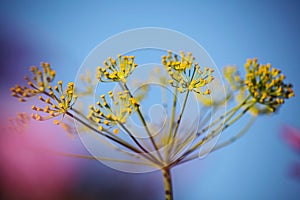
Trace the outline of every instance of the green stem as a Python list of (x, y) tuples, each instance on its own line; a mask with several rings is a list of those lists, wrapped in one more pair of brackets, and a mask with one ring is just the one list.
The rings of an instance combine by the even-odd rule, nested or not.
[(188, 90), (185, 97), (182, 109), (181, 110), (180, 114), (178, 118), (174, 132), (174, 133), (173, 137), (176, 138), (176, 137), (180, 123), (185, 109), (187, 101), (190, 91)]
[(234, 142), (243, 136), (251, 126), (254, 122), (256, 118), (257, 117), (252, 117), (250, 120), (242, 130), (237, 134), (228, 140), (215, 146), (212, 150), (213, 151), (215, 151), (229, 145), (230, 144)]
[[(174, 92), (173, 102), (172, 109), (171, 118), (169, 130), (167, 142), (166, 146), (167, 144), (168, 146), (170, 142), (172, 137), (172, 132), (174, 124), (175, 117), (175, 113), (177, 104), (177, 100), (178, 90), (179, 89), (175, 88), (175, 94)], [(169, 156), (169, 152), (170, 154), (169, 150), (164, 151), (166, 152), (166, 162), (168, 158)]]
[[(172, 158), (171, 159), (172, 161), (175, 157), (176, 160), (176, 155), (179, 155), (180, 152), (190, 144), (191, 144), (191, 142), (197, 139), (200, 135), (194, 134), (198, 132), (197, 131), (192, 129), (192, 130), (186, 132), (189, 132), (189, 134), (187, 134), (187, 136), (181, 143), (180, 147), (176, 150), (175, 151)], [(203, 116), (207, 115), (204, 119), (200, 121), (199, 127), (203, 125), (200, 124), (206, 124), (209, 119), (209, 116), (212, 116), (214, 112), (214, 110), (210, 111), (206, 110), (204, 115)], [(196, 124), (197, 123), (197, 119), (196, 118), (192, 124)], [(209, 113), (211, 114), (208, 114)]]
[[(201, 135), (212, 127), (219, 123), (220, 121), (224, 119), (224, 121), (221, 125), (221, 126), (227, 122), (232, 116), (234, 116), (241, 107), (245, 106), (250, 97), (250, 95), (248, 95), (242, 103), (241, 103), (237, 106), (228, 111), (223, 115), (217, 119), (213, 122), (208, 125), (199, 132), (196, 134), (199, 136)], [(225, 119), (223, 118), (228, 117)]]
[[(158, 148), (155, 142), (153, 137), (152, 136), (147, 124), (143, 115), (139, 107), (137, 107), (137, 112), (140, 119), (147, 133), (149, 138), (150, 138), (151, 142), (157, 153), (159, 157), (160, 161), (162, 161), (163, 160)], [(126, 84), (121, 84), (121, 87), (126, 90), (129, 91), (129, 94), (131, 98), (134, 98)]]
[[(256, 118), (257, 117), (252, 117), (250, 120), (242, 130), (237, 134), (228, 140), (215, 146), (210, 152), (210, 153), (220, 149), (229, 145), (230, 144), (231, 144), (243, 136), (249, 129), (254, 122)], [(199, 157), (198, 152), (197, 154), (189, 157), (188, 158), (181, 161), (176, 165), (182, 164), (195, 159)]]
[(66, 116), (67, 115), (74, 119), (85, 126), (92, 130), (109, 139), (129, 149), (136, 153), (143, 153), (137, 149), (124, 141), (116, 138), (110, 135), (108, 135), (104, 133), (99, 131), (95, 128), (91, 126), (76, 116), (69, 112), (66, 112)]
[(139, 162), (129, 161), (131, 160), (125, 160), (110, 158), (94, 156), (78, 154), (73, 153), (69, 153), (57, 151), (53, 151), (49, 150), (50, 152), (63, 156), (69, 157), (80, 158), (94, 160), (108, 161), (113, 162), (125, 163), (132, 164), (148, 166), (155, 166), (151, 163)]
[[(256, 102), (255, 101), (253, 102), (239, 114), (233, 119), (230, 121), (229, 122), (230, 118), (227, 118), (224, 123), (220, 124), (216, 129), (212, 130), (212, 131), (209, 135), (205, 137), (200, 141), (183, 154), (180, 158), (173, 162), (172, 163), (170, 166), (173, 166), (179, 163), (185, 158), (197, 149), (202, 145), (211, 139), (215, 137), (217, 132), (221, 132), (228, 128), (230, 126), (243, 116)], [(246, 100), (241, 104), (244, 105), (245, 105), (248, 98), (246, 98)], [(239, 105), (238, 108), (239, 108), (243, 107)], [(224, 126), (222, 125), (225, 123), (226, 123)], [(233, 117), (233, 115), (230, 116)], [(235, 113), (238, 111), (234, 112)]]
[(141, 150), (147, 154), (149, 154), (148, 150), (145, 149), (139, 142), (131, 133), (126, 127), (125, 125), (119, 122), (117, 123), (126, 131), (124, 132), (128, 132), (127, 133), (134, 142)]
[(130, 150), (136, 153), (140, 154), (148, 160), (154, 163), (154, 164), (158, 164), (158, 163), (146, 154), (144, 154), (139, 150), (134, 147), (125, 141), (119, 138), (114, 137), (113, 135), (109, 135), (102, 132), (101, 132), (95, 128), (91, 126), (87, 123), (82, 120), (76, 116), (69, 112), (66, 112), (66, 116), (67, 115), (74, 119), (85, 126), (99, 134), (113, 141)]
[(173, 143), (177, 142), (175, 140), (179, 127), (183, 114), (185, 109), (189, 94), (190, 91), (188, 90), (185, 96), (185, 97), (182, 108), (177, 121), (176, 124), (176, 125), (173, 136), (172, 135), (173, 139), (171, 142), (171, 145), (169, 149), (168, 150), (168, 155), (170, 155), (172, 151), (174, 146), (175, 146), (177, 145)]
[(155, 161), (158, 163), (161, 161), (158, 161), (156, 157), (151, 154), (151, 152), (150, 152), (142, 146), (139, 142), (126, 127), (125, 125), (119, 122), (118, 122), (121, 127), (127, 132), (127, 135), (128, 133), (130, 137), (140, 149), (148, 155)]
[(165, 196), (165, 200), (173, 200), (173, 196), (172, 179), (171, 172), (169, 167), (166, 167), (161, 169), (162, 171), (164, 184)]

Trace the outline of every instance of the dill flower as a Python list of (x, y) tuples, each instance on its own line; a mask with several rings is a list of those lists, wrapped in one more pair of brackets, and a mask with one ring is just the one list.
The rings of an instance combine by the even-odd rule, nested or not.
[(248, 59), (245, 65), (246, 73), (245, 84), (248, 90), (251, 95), (257, 102), (266, 106), (273, 112), (281, 105), (283, 104), (285, 99), (288, 99), (294, 96), (294, 92), (292, 88), (292, 85), (284, 82), (285, 76), (281, 72), (281, 71), (271, 66), (271, 64), (259, 64), (256, 58), (252, 59)]
[[(68, 83), (66, 89), (63, 89), (63, 85), (62, 81), (58, 81), (57, 85), (53, 87), (51, 85), (56, 75), (56, 71), (52, 69), (49, 63), (43, 62), (41, 64), (41, 69), (36, 66), (31, 66), (30, 70), (33, 76), (31, 79), (27, 74), (24, 78), (27, 82), (28, 86), (24, 86), (16, 85), (10, 89), (12, 96), (18, 98), (20, 102), (25, 102), (30, 98), (39, 95), (38, 99), (47, 105), (43, 108), (35, 105), (32, 106), (32, 110), (36, 111), (36, 113), (30, 114), (32, 118), (39, 121), (42, 121), (56, 117), (62, 114), (66, 114), (68, 111), (76, 101), (77, 97), (74, 93), (75, 89), (73, 82)], [(55, 119), (53, 124), (58, 124), (61, 122)], [(40, 112), (47, 114), (44, 116), (41, 115)]]
[(117, 60), (114, 59), (110, 57), (103, 63), (104, 67), (99, 66), (97, 72), (97, 77), (99, 81), (104, 82), (120, 82), (120, 81), (124, 83), (126, 82), (126, 78), (131, 74), (138, 65), (134, 62), (134, 56), (124, 56), (118, 55), (118, 56)]
[(245, 68), (246, 72), (245, 79), (242, 78), (236, 66), (229, 66), (224, 68), (223, 72), (224, 76), (230, 85), (232, 92), (237, 91), (236, 100), (241, 103), (248, 97), (248, 101), (245, 104), (250, 101), (254, 102), (253, 106), (249, 110), (252, 114), (256, 115), (261, 114), (266, 114), (274, 112), (285, 102), (285, 99), (288, 99), (294, 96), (294, 92), (292, 88), (292, 84), (284, 82), (285, 78), (281, 71), (271, 66), (271, 64), (259, 64), (256, 58), (252, 59), (248, 59), (245, 64)]
[[(43, 108), (33, 105), (31, 109), (38, 112), (36, 114), (32, 114), (32, 118), (39, 121), (47, 120), (60, 115), (63, 114), (63, 115), (67, 113), (69, 109), (73, 106), (77, 99), (77, 95), (74, 94), (74, 83), (72, 82), (68, 83), (66, 89), (63, 89), (62, 85), (62, 81), (58, 81), (58, 85), (54, 86), (55, 87), (49, 86), (48, 87), (49, 93), (45, 93), (47, 94), (47, 98), (46, 99), (42, 96), (37, 97), (43, 102), (47, 105)], [(58, 124), (61, 123), (57, 120), (54, 120), (54, 124)], [(46, 114), (46, 116), (42, 116), (39, 112)]]
[[(129, 91), (120, 92), (116, 92), (115, 96), (111, 90), (108, 94), (111, 101), (110, 105), (106, 98), (106, 95), (101, 95), (101, 101), (98, 101), (96, 106), (91, 105), (89, 109), (90, 109), (90, 111), (88, 115), (88, 118), (99, 125), (98, 128), (101, 132), (104, 129), (108, 129), (115, 126), (119, 124), (124, 124), (129, 116), (134, 112), (136, 111), (139, 105), (137, 101), (132, 97), (130, 96)], [(114, 133), (116, 134), (119, 132), (118, 129), (114, 129)]]
[(16, 85), (10, 89), (12, 93), (11, 95), (19, 99), (20, 102), (24, 102), (29, 98), (35, 96), (40, 93), (44, 92), (48, 85), (54, 80), (56, 73), (50, 66), (50, 64), (42, 61), (41, 66), (42, 69), (36, 66), (32, 66), (30, 69), (31, 73), (33, 74), (33, 78), (31, 80), (27, 75), (23, 78), (26, 80), (29, 87), (25, 86)]
[(178, 55), (174, 54), (170, 51), (168, 51), (168, 55), (162, 57), (162, 63), (165, 67), (172, 80), (170, 80), (170, 84), (174, 87), (178, 88), (178, 91), (182, 93), (188, 91), (193, 91), (200, 94), (210, 94), (209, 88), (202, 92), (201, 88), (211, 82), (215, 78), (211, 74), (215, 71), (209, 67), (205, 67), (202, 71), (198, 63), (194, 62), (195, 58), (192, 55), (192, 53), (184, 54), (184, 52), (180, 52), (180, 58), (178, 58)]

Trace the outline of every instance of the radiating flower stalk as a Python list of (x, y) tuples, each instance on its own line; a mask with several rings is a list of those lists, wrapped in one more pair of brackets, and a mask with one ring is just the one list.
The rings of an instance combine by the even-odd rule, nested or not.
[[(164, 87), (173, 89), (173, 99), (164, 103), (165, 107), (170, 106), (171, 110), (167, 123), (160, 133), (155, 135), (143, 112), (143, 102), (146, 98), (150, 88), (144, 86), (142, 93), (135, 96), (128, 83), (129, 77), (134, 76), (134, 71), (138, 66), (135, 62), (135, 56), (118, 55), (116, 59), (109, 57), (102, 65), (97, 68), (96, 78), (99, 83), (116, 83), (117, 88), (99, 96), (97, 102), (86, 109), (78, 110), (74, 108), (77, 98), (83, 96), (91, 94), (95, 88), (90, 73), (80, 78), (86, 86), (86, 91), (77, 89), (72, 81), (64, 85), (62, 81), (58, 81), (56, 85), (52, 85), (56, 74), (48, 63), (42, 63), (41, 68), (32, 66), (31, 70), (33, 77), (26, 76), (27, 86), (17, 85), (11, 89), (12, 96), (18, 98), (20, 102), (25, 102), (36, 96), (43, 106), (35, 105), (31, 106), (34, 112), (30, 117), (39, 121), (54, 119), (54, 124), (63, 124), (66, 116), (73, 119), (88, 129), (110, 141), (112, 148), (120, 152), (139, 160), (137, 161), (116, 159), (100, 157), (96, 159), (151, 166), (162, 171), (164, 179), (165, 191), (165, 200), (173, 199), (171, 168), (198, 158), (200, 148), (216, 138), (222, 132), (230, 127), (243, 117), (248, 112), (254, 116), (242, 130), (230, 139), (214, 146), (211, 151), (227, 146), (240, 137), (248, 130), (257, 115), (274, 113), (288, 99), (294, 96), (292, 85), (285, 82), (285, 76), (277, 69), (268, 64), (259, 64), (257, 59), (248, 59), (245, 65), (245, 79), (241, 76), (236, 67), (232, 66), (225, 67), (223, 73), (227, 83), (225, 87), (227, 92), (222, 98), (212, 98), (217, 91), (211, 87), (214, 83), (214, 70), (208, 66), (200, 66), (192, 54), (182, 52), (178, 54), (168, 51), (167, 55), (162, 56), (162, 63), (166, 73), (160, 79)], [(190, 95), (195, 95), (199, 97), (199, 103), (206, 107), (207, 112), (198, 119), (196, 114), (195, 120), (199, 119), (199, 128), (190, 128), (193, 124), (182, 123)], [(136, 115), (148, 137), (141, 137), (140, 133), (130, 126), (127, 121)], [(230, 109), (210, 121), (210, 117), (215, 114), (215, 110), (226, 105)], [(93, 159), (95, 157), (71, 154), (63, 154), (66, 155)], [(27, 123), (27, 118), (20, 114), (18, 123), (23, 121)], [(178, 98), (182, 94), (183, 102), (180, 108)], [(182, 130), (182, 126), (187, 127)]]

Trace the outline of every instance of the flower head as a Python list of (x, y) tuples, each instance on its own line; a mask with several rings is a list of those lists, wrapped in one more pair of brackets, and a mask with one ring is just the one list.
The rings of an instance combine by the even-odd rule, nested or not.
[(20, 112), (22, 113), (18, 113), (16, 118), (12, 119), (9, 120), (10, 124), (9, 128), (10, 128), (16, 132), (20, 132), (25, 129), (28, 125), (30, 120), (30, 116), (25, 112)]
[(91, 71), (87, 70), (85, 74), (80, 74), (79, 79), (80, 80), (79, 85), (76, 86), (75, 91), (77, 95), (82, 97), (86, 96), (93, 95), (95, 88), (98, 82), (95, 75), (93, 76), (91, 75)]
[(271, 64), (259, 64), (256, 58), (252, 59), (248, 59), (245, 65), (246, 75), (245, 79), (242, 78), (236, 66), (229, 66), (224, 68), (223, 72), (226, 79), (229, 83), (231, 87), (231, 92), (237, 92), (236, 98), (238, 102), (242, 102), (249, 96), (251, 97), (250, 101), (256, 102), (249, 110), (253, 115), (262, 114), (266, 114), (274, 112), (278, 107), (284, 103), (285, 99), (288, 99), (294, 96), (294, 92), (292, 88), (292, 85), (284, 82), (285, 76), (281, 72), (281, 71), (271, 66)]
[(27, 100), (29, 98), (37, 95), (38, 94), (44, 92), (47, 87), (54, 79), (56, 74), (55, 70), (51, 68), (49, 63), (42, 62), (41, 65), (42, 69), (40, 69), (36, 66), (32, 66), (30, 69), (33, 75), (33, 77), (31, 80), (28, 75), (23, 78), (27, 81), (27, 83), (30, 87), (25, 86), (15, 85), (15, 87), (11, 88), (12, 96), (13, 96), (19, 99), (19, 101), (23, 102)]
[(215, 71), (211, 68), (205, 67), (202, 71), (198, 63), (194, 62), (195, 59), (190, 52), (185, 56), (184, 52), (180, 52), (180, 58), (178, 58), (178, 55), (174, 54), (170, 51), (168, 51), (168, 55), (162, 57), (162, 63), (166, 68), (172, 80), (170, 80), (170, 84), (174, 87), (178, 88), (179, 92), (192, 91), (202, 94), (208, 94), (211, 92), (207, 89), (203, 92), (201, 88), (211, 82), (215, 78), (211, 74)]
[(228, 82), (230, 85), (232, 90), (234, 91), (240, 89), (243, 84), (243, 81), (240, 75), (236, 66), (227, 66), (223, 69), (223, 73), (225, 78)]
[[(91, 120), (95, 122), (99, 125), (98, 128), (101, 132), (105, 127), (107, 129), (121, 123), (125, 123), (128, 117), (135, 111), (136, 111), (139, 105), (137, 101), (132, 97), (130, 96), (129, 91), (119, 92), (118, 92), (115, 96), (111, 90), (108, 94), (109, 94), (109, 98), (111, 99), (111, 103), (107, 102), (106, 95), (101, 95), (101, 101), (97, 101), (97, 106), (90, 105), (90, 111), (88, 117)], [(114, 133), (118, 133), (118, 129), (114, 129)]]
[(257, 102), (266, 106), (272, 111), (274, 111), (282, 104), (283, 104), (285, 99), (288, 99), (295, 95), (291, 85), (284, 82), (285, 77), (280, 70), (271, 67), (271, 64), (265, 64), (265, 65), (257, 63), (257, 59), (253, 59), (248, 59), (245, 65), (246, 73), (245, 84), (248, 90), (251, 95)]
[(118, 55), (118, 59), (116, 60), (110, 57), (104, 62), (104, 67), (98, 67), (98, 71), (97, 78), (102, 82), (117, 82), (121, 81), (124, 83), (126, 82), (126, 78), (130, 75), (137, 66), (137, 65), (134, 61), (134, 56), (124, 56)]
[[(32, 118), (41, 121), (56, 117), (62, 114), (66, 114), (69, 109), (73, 106), (77, 99), (77, 95), (74, 94), (74, 90), (75, 90), (73, 82), (68, 83), (67, 88), (64, 90), (62, 86), (62, 81), (58, 81), (58, 85), (54, 86), (55, 87), (49, 86), (48, 85), (48, 90), (50, 91), (48, 95), (49, 95), (46, 99), (42, 96), (39, 96), (39, 100), (45, 103), (46, 104), (45, 108), (41, 108), (34, 105), (32, 106), (32, 110), (34, 110), (38, 112), (42, 112), (47, 114), (47, 116), (42, 116), (38, 113), (34, 114), (32, 114)], [(54, 121), (55, 125), (61, 123), (57, 120)]]

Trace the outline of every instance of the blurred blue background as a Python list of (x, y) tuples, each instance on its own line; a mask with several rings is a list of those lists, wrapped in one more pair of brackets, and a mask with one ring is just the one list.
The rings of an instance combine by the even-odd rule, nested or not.
[[(211, 200), (226, 199), (300, 199), (300, 181), (290, 177), (288, 173), (291, 163), (300, 159), (282, 140), (279, 136), (281, 125), (290, 125), (300, 128), (300, 110), (298, 93), (300, 85), (299, 72), (300, 61), (299, 57), (300, 47), (300, 4), (296, 1), (161, 1), (70, 1), (5, 1), (1, 0), (0, 7), (1, 77), (0, 81), (1, 99), (0, 107), (3, 116), (12, 116), (18, 111), (26, 108), (19, 105), (10, 95), (9, 88), (17, 82), (21, 81), (29, 66), (38, 64), (42, 61), (48, 61), (57, 71), (58, 77), (66, 81), (74, 80), (77, 70), (90, 51), (98, 44), (107, 38), (122, 31), (135, 28), (153, 26), (173, 29), (192, 37), (206, 49), (219, 68), (229, 64), (236, 64), (241, 67), (247, 58), (258, 57), (259, 61), (263, 63), (269, 62), (283, 71), (289, 82), (293, 83), (296, 96), (287, 102), (277, 114), (271, 117), (261, 117), (244, 137), (232, 145), (210, 155), (205, 160), (192, 162), (173, 169), (174, 179), (175, 199), (207, 199)], [(162, 182), (159, 172), (138, 175), (125, 174), (108, 168), (95, 161), (87, 161), (83, 163), (76, 188), (79, 200), (81, 195), (89, 195), (87, 199), (108, 199), (103, 191), (115, 193), (114, 188), (121, 188), (131, 182), (135, 191), (129, 189), (123, 190), (123, 199), (140, 199), (135, 196), (142, 193), (150, 199), (159, 199), (163, 197)], [(107, 184), (109, 179), (114, 180), (115, 184)]]

